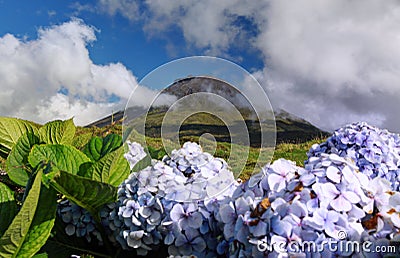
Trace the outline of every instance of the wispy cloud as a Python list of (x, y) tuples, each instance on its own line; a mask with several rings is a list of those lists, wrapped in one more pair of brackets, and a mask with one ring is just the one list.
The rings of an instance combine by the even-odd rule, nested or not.
[(139, 5), (136, 1), (124, 0), (117, 0), (119, 1), (111, 0), (100, 0), (97, 5), (97, 7), (98, 11), (106, 13), (111, 16), (113, 16), (117, 14), (119, 14), (128, 19), (128, 20), (135, 21), (139, 19)]
[(51, 10), (47, 11), (48, 16), (51, 17), (58, 15), (56, 14), (58, 13), (54, 10)]

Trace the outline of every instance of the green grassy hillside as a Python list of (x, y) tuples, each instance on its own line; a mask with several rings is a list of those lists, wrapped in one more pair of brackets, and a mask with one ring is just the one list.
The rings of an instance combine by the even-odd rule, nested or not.
[[(243, 171), (240, 177), (245, 180), (250, 176), (254, 169), (257, 169), (267, 163), (271, 159), (272, 161), (281, 158), (289, 159), (296, 162), (297, 165), (302, 166), (307, 158), (307, 152), (314, 143), (321, 143), (326, 140), (326, 137), (322, 138), (317, 138), (303, 142), (296, 143), (288, 142), (282, 142), (278, 143), (274, 151), (272, 159), (270, 157), (270, 156), (265, 159), (258, 160), (260, 148), (250, 147), (248, 159)], [(121, 122), (118, 123), (110, 124), (101, 128), (94, 126), (86, 128), (81, 127), (77, 130), (77, 134), (82, 135), (91, 135), (104, 136), (109, 133), (113, 133), (122, 134), (122, 127)], [(231, 143), (217, 140), (217, 144), (214, 155), (226, 160), (229, 158), (229, 154), (231, 150)], [(146, 144), (153, 150), (158, 150), (161, 156), (165, 154), (163, 150), (163, 143), (161, 139), (162, 138), (146, 136)], [(199, 136), (193, 135), (189, 135), (186, 130), (186, 134), (183, 134), (180, 142), (191, 141), (199, 143)], [(213, 145), (205, 140), (201, 144), (204, 150), (210, 152), (215, 146), (207, 146), (207, 144)], [(236, 145), (237, 149), (243, 148), (245, 153), (245, 147)], [(230, 162), (235, 162), (234, 157)], [(179, 146), (175, 146), (175, 148), (179, 148)]]
[[(281, 143), (276, 146), (272, 159), (273, 160), (281, 158), (289, 159), (295, 161), (297, 165), (302, 166), (307, 157), (306, 153), (313, 144), (322, 142), (326, 139), (317, 138), (312, 140), (301, 143)], [(89, 127), (77, 127), (76, 136), (76, 146), (82, 148), (92, 136), (104, 136), (110, 133), (122, 134), (122, 127), (121, 123), (113, 123), (100, 128), (95, 126)], [(258, 160), (259, 156), (259, 148), (251, 147), (250, 146), (248, 159), (240, 178), (244, 180), (248, 179), (248, 178), (254, 170), (258, 171), (260, 167), (266, 164), (270, 158), (270, 156), (263, 160)], [(223, 141), (218, 141), (217, 144), (214, 155), (227, 160), (231, 149), (231, 144)], [(163, 150), (163, 144), (161, 138), (153, 137), (146, 137), (146, 142), (150, 149), (159, 152), (160, 157), (166, 153)], [(186, 136), (182, 138), (185, 141), (193, 141), (199, 143), (199, 136)], [(5, 171), (5, 160), (0, 157), (0, 169)], [(203, 146), (204, 150), (207, 151), (213, 146)], [(243, 152), (245, 152), (245, 147), (241, 146), (236, 146), (238, 149), (243, 148)], [(231, 162), (235, 163), (235, 157), (232, 157)], [(202, 143), (207, 145), (207, 141)]]

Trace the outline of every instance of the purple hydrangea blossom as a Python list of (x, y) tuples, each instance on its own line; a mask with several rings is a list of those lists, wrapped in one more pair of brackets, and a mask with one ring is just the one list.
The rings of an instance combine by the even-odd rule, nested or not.
[[(297, 167), (294, 162), (282, 159), (262, 168), (261, 172), (240, 185), (236, 183), (225, 161), (213, 157), (209, 154), (202, 152), (201, 147), (194, 143), (185, 143), (181, 149), (173, 151), (171, 155), (164, 157), (162, 162), (153, 162), (152, 166), (133, 174), (119, 187), (118, 202), (113, 210), (108, 213), (108, 224), (116, 240), (125, 248), (134, 248), (140, 256), (146, 254), (154, 245), (167, 244), (170, 255), (178, 256), (195, 255), (199, 257), (215, 257), (219, 255), (227, 257), (282, 257), (299, 254), (290, 248), (293, 243), (312, 240), (321, 250), (326, 241), (337, 239), (341, 241), (371, 241), (384, 244), (399, 238), (400, 214), (399, 174), (400, 170), (400, 136), (372, 127), (364, 123), (358, 123), (339, 129), (325, 143), (311, 146), (304, 168)], [(353, 251), (345, 252), (331, 252), (326, 248), (320, 253), (304, 253), (300, 255), (316, 257), (335, 256), (345, 257), (354, 255)], [(269, 244), (280, 243), (281, 250), (267, 250), (261, 253), (257, 248), (257, 244), (261, 239)], [(339, 232), (346, 232), (344, 240)]]
[[(280, 242), (287, 256), (291, 252), (289, 243), (310, 240), (322, 245), (325, 240), (333, 239), (359, 241), (389, 239), (398, 234), (400, 223), (400, 195), (392, 194), (398, 190), (398, 180), (400, 144), (399, 137), (384, 130), (380, 130), (361, 123), (339, 129), (326, 143), (312, 146), (304, 169), (297, 167), (290, 161), (278, 160), (271, 165), (263, 168), (262, 172), (238, 187), (230, 202), (221, 206), (220, 221), (225, 224), (224, 229), (225, 244), (229, 243), (229, 248), (235, 257), (265, 256), (276, 257), (284, 255), (276, 251), (256, 252), (252, 253), (259, 240), (263, 239), (269, 243)], [(247, 195), (247, 208), (241, 207), (246, 212), (240, 216), (234, 201)], [(326, 250), (319, 254), (312, 254), (317, 257), (332, 256), (353, 256), (352, 251), (330, 253)], [(345, 232), (348, 239), (342, 239), (340, 232)], [(232, 233), (232, 224), (236, 225)]]
[(219, 207), (226, 202), (226, 197), (231, 196), (237, 184), (225, 161), (214, 157), (207, 153), (202, 152), (201, 147), (194, 143), (185, 143), (181, 149), (173, 151), (170, 157), (166, 156), (161, 162), (153, 161), (152, 165), (138, 172), (133, 172), (118, 188), (118, 201), (114, 209), (109, 212), (105, 223), (113, 233), (113, 238), (125, 249), (135, 249), (138, 255), (146, 255), (152, 248), (161, 243), (168, 245), (170, 255), (189, 255), (193, 253), (199, 257), (208, 256), (213, 257), (217, 256), (217, 239), (221, 238), (223, 233), (223, 226), (216, 220), (215, 216), (220, 216)]
[(133, 142), (127, 141), (128, 149), (128, 151), (124, 156), (127, 160), (129, 162), (131, 170), (140, 160), (141, 160), (146, 156), (146, 152), (145, 152), (143, 147), (138, 143), (137, 142)]
[(185, 230), (189, 228), (199, 229), (201, 227), (203, 220), (202, 216), (198, 209), (197, 205), (194, 203), (189, 203), (182, 205), (180, 203), (176, 203), (170, 212), (170, 217), (172, 221), (178, 224), (181, 230)]
[(288, 182), (292, 179), (294, 175), (293, 170), (294, 166), (293, 162), (283, 159), (278, 159), (280, 160), (275, 161), (271, 166), (272, 173), (269, 175), (268, 180), (269, 188), (274, 191), (278, 192), (285, 189), (286, 186)]
[(319, 157), (324, 154), (330, 154), (334, 153), (343, 158), (348, 158), (352, 160), (361, 172), (365, 173), (369, 178), (382, 177), (390, 181), (394, 190), (399, 190), (400, 183), (397, 179), (400, 175), (400, 139), (399, 135), (371, 126), (366, 123), (361, 122), (352, 124), (336, 130), (332, 136), (327, 139), (327, 141), (321, 144), (315, 144), (308, 153), (309, 160), (313, 157)]
[(173, 255), (187, 255), (200, 254), (207, 248), (206, 243), (202, 237), (197, 229), (192, 228), (188, 228), (183, 232), (185, 233), (179, 233), (179, 234), (176, 239), (175, 243), (175, 247), (171, 253)]

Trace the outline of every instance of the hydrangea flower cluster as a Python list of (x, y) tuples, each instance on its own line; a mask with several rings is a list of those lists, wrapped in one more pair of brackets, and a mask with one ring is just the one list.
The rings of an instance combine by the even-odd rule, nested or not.
[[(151, 166), (130, 175), (118, 188), (118, 202), (107, 205), (101, 216), (113, 242), (128, 250), (135, 250), (138, 255), (145, 255), (163, 245), (168, 246), (168, 253), (174, 257), (193, 255), (199, 257), (286, 257), (290, 256), (313, 257), (368, 257), (371, 253), (358, 252), (357, 246), (349, 243), (370, 241), (372, 251), (375, 245), (388, 245), (395, 241), (400, 241), (400, 194), (399, 190), (400, 156), (400, 136), (359, 122), (339, 129), (325, 142), (310, 149), (304, 168), (299, 167), (292, 161), (281, 159), (263, 167), (261, 171), (242, 184), (238, 184), (225, 161), (203, 152), (198, 143), (186, 142), (182, 148), (174, 151), (160, 161), (153, 160)], [(81, 208), (67, 201), (62, 201), (59, 211), (67, 225), (67, 234), (79, 236), (100, 236), (91, 224), (91, 216)], [(132, 168), (146, 155), (140, 144), (128, 142), (129, 152), (124, 155)]]
[[(355, 147), (345, 141), (348, 145), (343, 145), (343, 141), (337, 141), (336, 134), (325, 143), (311, 149), (305, 168), (296, 167), (293, 162), (282, 159), (275, 161), (272, 165), (264, 167), (262, 172), (255, 175), (237, 189), (232, 196), (231, 201), (220, 208), (220, 218), (224, 225), (224, 248), (220, 253), (229, 253), (231, 257), (278, 257), (303, 253), (317, 257), (355, 256), (357, 252), (346, 247), (346, 242), (353, 241), (360, 243), (367, 240), (375, 244), (388, 245), (390, 240), (399, 239), (400, 212), (400, 194), (397, 190), (398, 178), (383, 176), (378, 168), (372, 171), (359, 166), (365, 162), (360, 163), (359, 159), (367, 160), (373, 168), (387, 166), (390, 160), (397, 163), (398, 147), (398, 136), (376, 129), (363, 123), (345, 128), (361, 128), (364, 141)], [(380, 161), (385, 164), (378, 164), (378, 159), (372, 162), (360, 154), (378, 146), (382, 151)], [(304, 241), (311, 241), (316, 247), (311, 250), (304, 249)], [(328, 244), (336, 240), (337, 249), (329, 248)], [(365, 143), (371, 137), (378, 143)], [(391, 164), (392, 172), (400, 169)], [(343, 128), (337, 132), (348, 135)], [(375, 132), (382, 138), (376, 138)], [(346, 155), (354, 152), (359, 154)], [(354, 149), (348, 151), (346, 147)], [(260, 246), (265, 248), (260, 251)]]
[(133, 167), (141, 160), (146, 156), (146, 152), (145, 152), (143, 147), (138, 143), (137, 142), (133, 142), (127, 141), (128, 151), (128, 152), (124, 154), (125, 159), (127, 160), (130, 165), (130, 167), (131, 171)]
[[(119, 186), (118, 195), (118, 201), (115, 208), (109, 214), (107, 221), (108, 226), (114, 233), (115, 240), (125, 249), (135, 249), (138, 255), (144, 255), (161, 244), (169, 245), (169, 255), (180, 256), (195, 254), (199, 257), (216, 257), (217, 238), (223, 233), (220, 223), (214, 217), (215, 211), (218, 211), (220, 203), (224, 201), (233, 191), (236, 186), (236, 182), (225, 161), (203, 152), (200, 146), (195, 143), (187, 142), (182, 148), (173, 152), (170, 157), (164, 157), (163, 161), (153, 161), (152, 165), (138, 172), (133, 173)], [(137, 156), (134, 152), (129, 154), (129, 156)]]
[(400, 185), (398, 178), (400, 177), (400, 136), (396, 134), (369, 125), (363, 122), (348, 125), (335, 131), (333, 135), (325, 142), (319, 145), (315, 144), (310, 150), (308, 154), (308, 158), (319, 157), (322, 153), (335, 154), (341, 157), (347, 157), (353, 160), (360, 171), (367, 175), (369, 178), (382, 177), (390, 181), (394, 189), (398, 192)]
[(57, 210), (58, 217), (59, 216), (65, 224), (65, 231), (67, 235), (71, 236), (73, 235), (77, 237), (85, 237), (88, 242), (91, 242), (93, 238), (97, 240), (100, 245), (102, 244), (103, 240), (100, 233), (96, 228), (96, 224), (91, 214), (85, 209), (72, 202), (67, 199), (63, 199), (58, 205)]

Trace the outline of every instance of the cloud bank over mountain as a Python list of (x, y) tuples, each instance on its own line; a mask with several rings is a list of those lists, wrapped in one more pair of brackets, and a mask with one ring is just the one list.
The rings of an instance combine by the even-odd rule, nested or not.
[[(189, 1), (169, 1), (154, 0), (146, 1), (139, 12), (139, 1), (134, 7), (136, 14), (132, 20), (139, 18), (146, 21), (144, 30), (151, 36), (162, 35), (172, 27), (180, 29), (188, 45), (194, 48), (201, 49), (202, 53), (223, 56), (229, 56), (228, 48), (239, 44), (260, 52), (265, 67), (254, 73), (268, 93), (274, 106), (282, 108), (301, 116), (326, 129), (333, 129), (350, 122), (364, 120), (376, 125), (400, 131), (400, 120), (396, 114), (399, 109), (400, 89), (400, 25), (400, 5), (398, 1), (390, 0), (383, 3), (377, 0), (355, 1), (317, 1), (264, 0), (252, 1), (229, 0), (213, 1), (209, 0), (193, 2)], [(124, 6), (128, 1), (124, 0), (118, 5), (110, 5), (110, 1), (101, 1), (100, 5), (110, 14), (119, 12), (127, 18), (132, 19), (115, 6)]]

